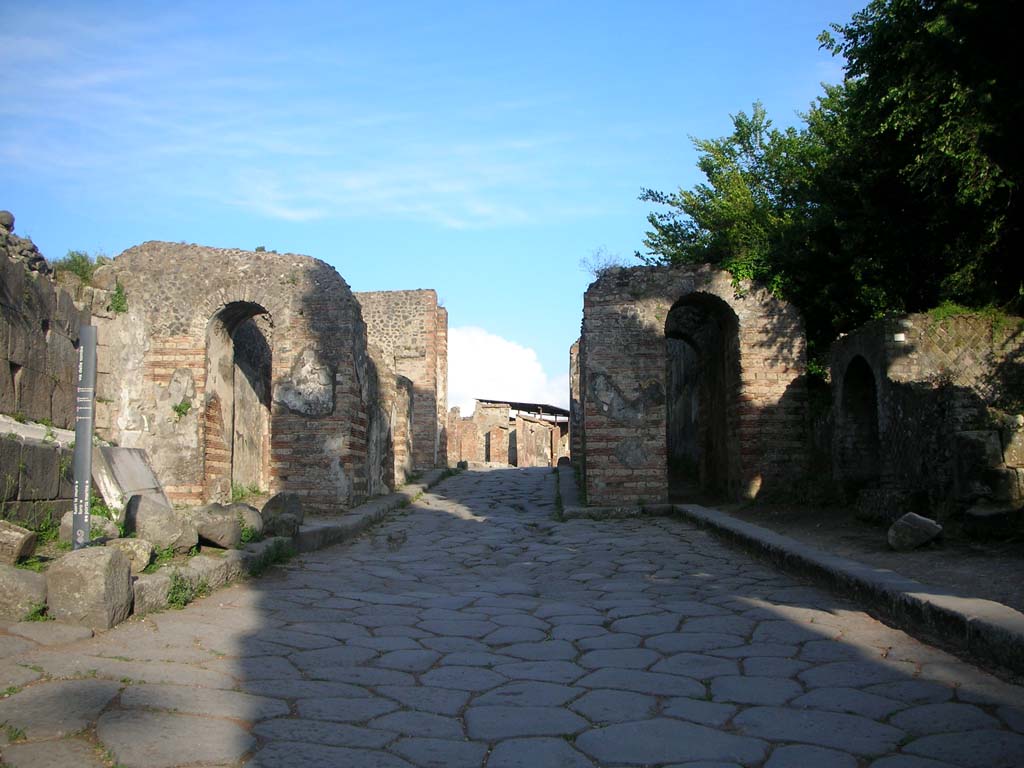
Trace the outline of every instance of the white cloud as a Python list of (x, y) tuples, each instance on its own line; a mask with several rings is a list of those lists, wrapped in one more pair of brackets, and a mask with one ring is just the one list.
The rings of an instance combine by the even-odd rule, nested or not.
[(463, 417), (473, 412), (475, 398), (502, 399), (524, 402), (535, 402), (568, 407), (569, 389), (568, 373), (550, 376), (543, 368), (534, 350), (489, 332), (479, 327), (450, 327), (448, 347), (449, 383), (448, 407), (460, 406)]

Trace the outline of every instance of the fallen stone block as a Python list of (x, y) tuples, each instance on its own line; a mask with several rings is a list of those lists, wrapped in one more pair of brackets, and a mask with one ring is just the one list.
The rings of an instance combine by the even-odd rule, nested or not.
[(119, 512), (117, 522), (123, 524), (129, 503), (133, 496), (146, 496), (154, 498), (161, 502), (164, 507), (170, 508), (171, 505), (152, 469), (144, 450), (106, 446), (99, 446), (93, 450), (93, 459), (92, 478), (98, 490), (109, 507)]
[(0, 520), (0, 563), (15, 565), (19, 560), (32, 554), (35, 548), (37, 537), (36, 533), (27, 529), (4, 520)]
[(300, 525), (299, 521), (291, 514), (283, 513), (270, 518), (264, 522), (264, 534), (268, 536), (280, 536), (292, 538), (298, 534)]
[(183, 514), (191, 520), (195, 526), (200, 539), (221, 548), (228, 549), (236, 548), (241, 540), (242, 525), (237, 514), (221, 504), (213, 503), (194, 509), (186, 510)]
[(161, 572), (153, 574), (141, 574), (134, 578), (132, 586), (134, 599), (134, 607), (133, 614), (142, 615), (156, 611), (164, 610), (168, 605), (167, 601), (171, 583), (170, 574)]
[(0, 618), (16, 621), (22, 620), (34, 609), (47, 603), (47, 579), (43, 574), (6, 565), (0, 563)]
[(226, 583), (228, 579), (228, 569), (227, 564), (222, 558), (205, 555), (199, 555), (190, 559), (188, 565), (177, 571), (194, 586), (198, 587), (204, 584), (208, 589), (215, 589)]
[[(120, 530), (116, 523), (106, 518), (93, 514), (90, 518), (90, 533), (94, 536), (96, 531), (100, 531), (100, 538), (109, 540), (119, 538)], [(73, 527), (73, 511), (66, 511), (61, 519), (59, 533), (59, 540), (65, 543), (72, 543)]]
[(132, 576), (137, 576), (148, 566), (152, 559), (154, 551), (152, 543), (140, 538), (113, 538), (106, 542), (106, 546), (116, 548), (123, 552), (129, 561)]
[(263, 534), (264, 527), (263, 518), (259, 510), (255, 507), (251, 505), (242, 503), (236, 503), (228, 506), (226, 509), (235, 515), (242, 525), (243, 529), (248, 528), (253, 536), (257, 538)]
[(292, 515), (297, 521), (300, 526), (304, 519), (304, 512), (301, 498), (298, 494), (287, 492), (280, 492), (269, 499), (264, 505), (261, 511), (262, 518), (265, 524), (274, 518), (284, 514)]
[(891, 548), (897, 551), (908, 551), (921, 546), (933, 540), (942, 533), (942, 526), (933, 520), (913, 513), (907, 513), (898, 519), (888, 530), (888, 542)]
[(86, 547), (69, 553), (54, 563), (46, 573), (48, 613), (56, 619), (79, 624), (96, 629), (107, 629), (123, 621), (131, 612), (133, 593), (128, 558), (118, 548)]
[(180, 553), (185, 553), (198, 544), (198, 534), (195, 524), (185, 516), (168, 507), (161, 505), (159, 501), (149, 496), (140, 496), (137, 503), (130, 504), (128, 524), (138, 537), (150, 542), (157, 549), (171, 548)]

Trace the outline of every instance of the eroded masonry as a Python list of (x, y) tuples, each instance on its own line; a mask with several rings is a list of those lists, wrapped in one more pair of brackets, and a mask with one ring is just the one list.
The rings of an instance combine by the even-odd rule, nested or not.
[[(99, 436), (119, 446), (144, 449), (171, 502), (187, 504), (227, 500), (240, 489), (295, 492), (308, 510), (334, 514), (403, 482), (413, 469), (445, 466), (447, 316), (432, 291), (363, 294), (357, 298), (333, 267), (310, 257), (156, 242), (135, 246), (94, 271), (88, 285), (63, 272), (59, 285), (30, 242), (5, 232), (0, 346), (5, 357), (0, 378), (0, 411), (62, 427), (72, 427), (78, 327), (91, 319), (99, 334), (96, 428)], [(28, 499), (29, 488), (5, 494), (4, 502), (53, 502), (57, 494)]]
[(472, 415), (463, 417), (459, 407), (452, 408), (448, 417), (448, 458), (453, 463), (462, 462), (495, 466), (538, 467), (552, 467), (569, 457), (569, 411), (547, 404), (476, 399)]

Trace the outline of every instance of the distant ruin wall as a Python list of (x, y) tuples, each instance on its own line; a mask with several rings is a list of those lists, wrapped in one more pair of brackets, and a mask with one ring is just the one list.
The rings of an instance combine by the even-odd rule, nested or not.
[(545, 421), (528, 417), (521, 414), (516, 417), (515, 425), (518, 467), (547, 467), (552, 466), (552, 432), (557, 432), (557, 427), (553, 430), (551, 425)]
[(578, 340), (570, 347), (569, 373), (570, 381), (570, 389), (569, 444), (568, 453), (574, 465), (581, 464), (583, 453), (583, 417), (580, 393), (580, 340)]
[(421, 469), (447, 465), (447, 311), (437, 305), (437, 294), (433, 289), (405, 291), (363, 292), (354, 294), (361, 307), (370, 343), (380, 348), (383, 354), (393, 361), (393, 371), (413, 382), (412, 433), (412, 458), (414, 466)]

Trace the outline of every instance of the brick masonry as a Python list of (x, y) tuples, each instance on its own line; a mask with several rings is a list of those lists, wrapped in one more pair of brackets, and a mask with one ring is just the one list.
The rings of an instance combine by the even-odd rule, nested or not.
[(370, 344), (378, 348), (395, 373), (412, 382), (412, 414), (411, 418), (412, 462), (415, 468), (422, 469), (447, 466), (447, 419), (447, 334), (448, 324), (447, 311), (438, 305), (436, 291), (429, 289), (407, 291), (361, 292), (354, 295), (361, 306)]
[[(129, 308), (123, 315), (97, 309), (102, 303), (93, 302), (94, 319), (100, 330), (97, 432), (120, 445), (147, 449), (156, 473), (173, 501), (191, 503), (228, 497), (239, 475), (237, 416), (246, 415), (246, 431), (255, 430), (244, 477), (254, 479), (264, 490), (297, 492), (312, 511), (337, 512), (387, 488), (390, 415), (381, 408), (379, 372), (368, 354), (360, 308), (347, 285), (330, 265), (305, 256), (208, 248), (194, 245), (149, 242), (126, 251), (98, 272), (101, 283), (123, 285)], [(260, 352), (248, 352), (251, 371), (232, 355), (243, 354), (233, 340), (244, 332)], [(249, 400), (240, 399), (237, 387), (250, 387)]]
[(785, 491), (805, 471), (805, 341), (799, 312), (761, 288), (745, 284), (735, 287), (727, 273), (704, 266), (683, 268), (638, 267), (607, 270), (585, 293), (582, 332), (579, 348), (578, 401), (582, 465), (589, 504), (627, 504), (666, 500), (669, 496), (667, 422), (669, 347), (667, 335), (682, 339), (700, 351), (706, 380), (715, 384), (701, 389), (700, 400), (706, 426), (701, 436), (705, 462), (700, 478), (717, 478), (726, 494), (739, 499)]

